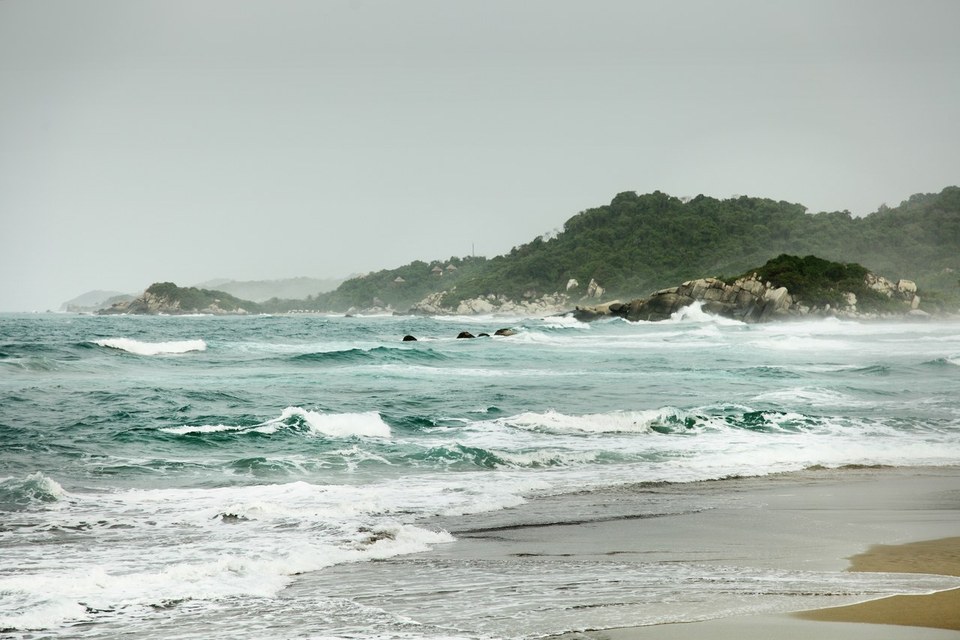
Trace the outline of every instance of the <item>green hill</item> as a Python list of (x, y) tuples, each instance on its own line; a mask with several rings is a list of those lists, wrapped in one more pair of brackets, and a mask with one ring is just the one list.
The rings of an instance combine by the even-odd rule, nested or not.
[(115, 304), (108, 308), (100, 310), (99, 314), (189, 314), (194, 313), (235, 314), (256, 313), (261, 311), (260, 306), (253, 302), (239, 299), (223, 291), (200, 289), (193, 287), (180, 287), (170, 282), (153, 283), (136, 299)]
[(949, 187), (937, 194), (916, 194), (895, 208), (886, 207), (859, 219), (846, 212), (808, 214), (801, 204), (745, 196), (722, 200), (701, 195), (687, 201), (659, 192), (641, 195), (631, 192), (619, 193), (610, 204), (586, 210), (570, 218), (556, 237), (535, 239), (495, 258), (456, 258), (434, 263), (418, 262), (348, 280), (336, 290), (310, 300), (310, 308), (329, 310), (391, 306), (401, 311), (432, 292), (447, 291), (443, 301), (449, 307), (464, 299), (493, 294), (518, 299), (564, 290), (569, 278), (581, 283), (572, 296), (583, 295), (586, 284), (593, 278), (606, 289), (606, 297), (632, 297), (694, 278), (737, 274), (781, 254), (810, 255), (842, 263), (854, 262), (892, 280), (904, 278), (916, 281), (928, 301), (932, 291), (952, 303), (960, 298), (957, 279), (960, 271), (960, 187)]

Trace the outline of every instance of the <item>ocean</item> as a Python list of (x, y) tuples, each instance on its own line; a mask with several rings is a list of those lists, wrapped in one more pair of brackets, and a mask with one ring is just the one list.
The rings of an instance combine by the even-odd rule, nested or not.
[[(960, 464), (960, 323), (943, 321), (859, 322), (829, 319), (750, 325), (709, 316), (693, 306), (668, 322), (642, 324), (610, 319), (586, 325), (569, 318), (255, 316), (102, 317), (66, 314), (0, 315), (0, 635), (21, 638), (529, 638), (584, 629), (700, 619), (724, 611), (752, 612), (779, 597), (875, 595), (922, 587), (922, 577), (865, 576), (687, 563), (550, 558), (518, 564), (507, 559), (460, 558), (445, 552), (471, 531), (534, 519), (549, 522), (642, 518), (711, 508), (727, 498), (704, 481), (740, 478), (772, 483), (804, 469), (950, 466)], [(516, 335), (457, 339), (458, 332), (487, 333), (510, 327)], [(662, 487), (679, 489), (666, 500)]]

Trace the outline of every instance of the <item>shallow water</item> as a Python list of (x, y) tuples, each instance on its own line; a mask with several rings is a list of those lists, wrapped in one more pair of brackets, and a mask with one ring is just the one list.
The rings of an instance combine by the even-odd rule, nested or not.
[[(576, 628), (586, 606), (604, 610), (603, 625), (669, 619), (677, 589), (725, 610), (750, 608), (745, 590), (805, 589), (865, 589), (796, 574), (718, 575), (701, 567), (647, 566), (618, 572), (642, 596), (637, 603), (603, 607), (620, 587), (594, 574), (588, 587), (559, 588), (570, 575), (589, 576), (590, 567), (545, 564), (538, 575), (517, 575), (509, 563), (461, 564), (455, 570), (410, 554), (444, 544), (455, 536), (430, 524), (435, 518), (497, 513), (533, 498), (639, 482), (683, 482), (847, 465), (935, 466), (957, 464), (960, 450), (960, 325), (946, 322), (859, 323), (831, 320), (751, 326), (707, 316), (693, 309), (683, 317), (659, 324), (608, 321), (585, 325), (567, 318), (105, 317), (48, 314), (0, 316), (0, 628), (16, 634), (202, 638), (216, 628), (235, 637), (524, 637)], [(459, 330), (492, 333), (503, 326), (517, 329), (517, 336), (456, 340)], [(428, 593), (450, 593), (447, 607), (429, 605)], [(466, 623), (442, 618), (454, 605)], [(401, 583), (410, 597), (387, 597)]]

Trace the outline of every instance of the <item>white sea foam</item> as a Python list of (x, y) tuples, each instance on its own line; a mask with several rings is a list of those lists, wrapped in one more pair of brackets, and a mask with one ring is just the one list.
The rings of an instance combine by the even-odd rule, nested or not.
[(543, 319), (543, 326), (545, 327), (555, 329), (566, 329), (570, 328), (577, 329), (591, 329), (591, 324), (577, 320), (577, 319), (572, 316), (565, 315), (561, 316), (553, 316)]
[(0, 478), (0, 504), (5, 504), (11, 506), (24, 506), (41, 503), (53, 503), (65, 498), (68, 494), (58, 482), (41, 472), (35, 472), (22, 478), (10, 477)]
[(671, 409), (659, 410), (647, 411), (619, 412), (579, 415), (567, 415), (555, 411), (539, 412), (526, 412), (507, 418), (501, 418), (493, 421), (500, 424), (522, 429), (550, 431), (569, 433), (637, 433), (648, 432), (652, 423), (675, 411)]
[(754, 398), (755, 402), (770, 403), (787, 406), (795, 406), (797, 402), (812, 406), (823, 407), (848, 406), (873, 406), (877, 401), (857, 400), (849, 395), (834, 390), (821, 388), (796, 387), (761, 393)]
[(292, 417), (298, 417), (304, 420), (309, 426), (312, 432), (332, 437), (345, 437), (356, 436), (390, 438), (390, 427), (383, 420), (379, 413), (375, 411), (356, 413), (334, 414), (325, 414), (304, 409), (300, 407), (286, 407), (280, 417), (266, 423), (266, 425), (284, 423)]
[(99, 346), (105, 347), (145, 356), (181, 354), (194, 351), (203, 351), (207, 350), (207, 344), (201, 339), (181, 341), (159, 342), (144, 342), (129, 338), (111, 338), (94, 341)]
[(198, 434), (202, 434), (233, 431), (244, 431), (252, 429), (247, 427), (232, 425), (226, 425), (220, 424), (218, 425), (202, 425), (194, 426), (186, 425), (178, 427), (169, 427), (159, 428), (160, 431), (177, 435)]
[(390, 438), (390, 427), (384, 422), (379, 413), (374, 411), (360, 413), (326, 414), (297, 407), (286, 407), (278, 417), (258, 424), (249, 426), (233, 425), (189, 425), (161, 428), (160, 431), (177, 435), (202, 434), (229, 432), (272, 434), (298, 421), (306, 424), (312, 434), (344, 439), (352, 436)]
[[(422, 551), (454, 539), (444, 531), (430, 531), (390, 515), (430, 507), (436, 511), (447, 509), (454, 513), (470, 511), (479, 500), (491, 500), (505, 489), (485, 492), (465, 483), (453, 492), (438, 497), (436, 484), (425, 482), (389, 482), (372, 486), (316, 485), (301, 481), (278, 485), (231, 486), (218, 488), (131, 490), (110, 494), (79, 494), (59, 516), (59, 526), (88, 530), (84, 553), (40, 554), (19, 572), (0, 576), (0, 592), (5, 594), (0, 613), (0, 628), (40, 629), (89, 618), (92, 611), (124, 610), (186, 600), (215, 600), (240, 596), (273, 598), (290, 583), (294, 575), (344, 563), (373, 560)], [(135, 531), (137, 535), (117, 537), (114, 531)], [(137, 542), (146, 537), (150, 539), (148, 552)], [(89, 527), (92, 517), (100, 518), (103, 526)]]
[(703, 310), (703, 303), (700, 301), (696, 301), (691, 304), (673, 313), (667, 322), (706, 323), (729, 326), (740, 325), (744, 325), (743, 322), (708, 313)]

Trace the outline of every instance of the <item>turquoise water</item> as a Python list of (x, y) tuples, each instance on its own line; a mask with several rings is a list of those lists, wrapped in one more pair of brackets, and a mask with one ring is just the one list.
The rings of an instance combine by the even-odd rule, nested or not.
[[(587, 326), (568, 318), (246, 317), (102, 317), (52, 314), (0, 316), (0, 631), (34, 637), (207, 637), (216, 624), (251, 617), (232, 637), (506, 637), (577, 628), (574, 603), (557, 600), (524, 627), (493, 616), (482, 630), (469, 625), (470, 607), (443, 623), (399, 601), (370, 604), (346, 594), (362, 591), (377, 559), (395, 558), (449, 543), (455, 536), (430, 526), (430, 519), (493, 513), (542, 497), (648, 481), (673, 483), (846, 465), (938, 466), (960, 463), (960, 324), (945, 322), (859, 323), (830, 320), (750, 326), (691, 311), (667, 323), (598, 322)], [(351, 584), (318, 595), (299, 588), (301, 577), (335, 570)], [(516, 336), (456, 340), (460, 330), (492, 333), (503, 326), (516, 329)], [(484, 578), (492, 584), (528, 581), (502, 566)], [(674, 586), (685, 579), (662, 567), (644, 577)], [(614, 623), (598, 604), (596, 627)], [(545, 594), (555, 578), (545, 571), (538, 584)], [(767, 577), (782, 588), (784, 575)]]

